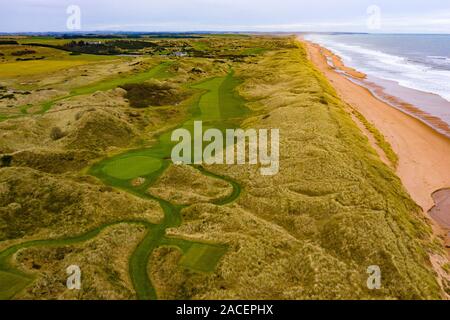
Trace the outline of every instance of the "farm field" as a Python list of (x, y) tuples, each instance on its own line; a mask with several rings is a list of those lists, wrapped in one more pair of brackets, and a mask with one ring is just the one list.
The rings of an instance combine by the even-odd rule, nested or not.
[[(0, 155), (0, 299), (440, 299), (443, 290), (429, 261), (429, 255), (439, 253), (438, 240), (433, 237), (430, 227), (392, 169), (382, 161), (347, 111), (347, 107), (324, 77), (309, 62), (305, 49), (294, 37), (229, 34), (127, 38), (87, 37), (60, 39), (49, 37), (19, 38), (16, 45), (0, 45)], [(274, 176), (262, 176), (256, 165), (175, 165), (171, 160), (173, 130), (184, 127), (193, 135), (194, 121), (203, 121), (203, 129), (280, 129), (280, 172)], [(68, 265), (79, 265), (83, 273), (83, 287), (78, 293), (64, 287)], [(367, 289), (367, 267), (374, 264), (383, 267), (384, 287), (376, 292)], [(395, 160), (392, 149), (375, 128), (370, 127), (381, 148)]]

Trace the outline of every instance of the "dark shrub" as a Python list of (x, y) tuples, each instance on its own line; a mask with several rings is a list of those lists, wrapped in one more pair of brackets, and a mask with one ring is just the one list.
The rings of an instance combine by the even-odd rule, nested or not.
[(11, 164), (13, 157), (10, 155), (4, 155), (0, 157), (0, 167), (9, 167)]
[(53, 140), (58, 140), (64, 137), (65, 135), (63, 131), (58, 127), (54, 127), (51, 129), (50, 138)]
[(33, 50), (24, 49), (26, 50), (22, 50), (16, 51), (11, 53), (11, 55), (16, 56), (21, 56), (25, 55), (34, 54), (37, 52)]
[(137, 108), (145, 108), (151, 106), (156, 106), (173, 105), (178, 103), (185, 99), (188, 93), (182, 91), (170, 84), (162, 83), (155, 81), (155, 82), (132, 84), (127, 84), (120, 87), (127, 91), (125, 98), (129, 100), (131, 106)]

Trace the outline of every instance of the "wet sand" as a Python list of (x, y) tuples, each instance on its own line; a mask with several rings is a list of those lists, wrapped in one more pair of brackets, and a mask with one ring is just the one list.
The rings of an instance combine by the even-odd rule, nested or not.
[(432, 196), (436, 205), (430, 209), (429, 213), (432, 218), (444, 229), (447, 234), (446, 241), (445, 245), (447, 249), (450, 249), (450, 189), (445, 189), (434, 192)]
[[(369, 89), (373, 95), (394, 107), (409, 115), (418, 119), (434, 129), (440, 133), (445, 135), (450, 139), (450, 127), (448, 123), (440, 118), (429, 113), (415, 106), (427, 106), (427, 109), (433, 109), (434, 113), (432, 114), (439, 114), (436, 109), (445, 110), (450, 110), (450, 103), (438, 95), (423, 92), (403, 87), (392, 81), (367, 76), (363, 79), (353, 77), (352, 75), (344, 71), (348, 75), (350, 80)], [(416, 104), (406, 102), (401, 97), (408, 97), (408, 100), (412, 101)], [(439, 112), (443, 114), (445, 112)]]
[[(405, 110), (401, 110), (393, 106), (394, 102), (378, 98), (379, 94), (383, 94), (382, 89), (374, 87), (372, 91), (357, 83), (362, 77), (353, 77), (344, 69), (339, 69), (339, 65), (333, 65), (333, 57), (325, 55), (327, 51), (315, 44), (300, 39), (306, 46), (309, 57), (315, 65), (330, 81), (342, 99), (357, 110), (383, 134), (399, 158), (397, 174), (412, 197), (422, 208), (426, 213), (436, 205), (432, 195), (437, 191), (450, 188), (450, 139), (411, 115)], [(434, 210), (431, 215), (436, 223), (443, 229), (450, 230), (450, 225), (446, 227), (442, 221), (450, 221), (450, 201), (439, 200), (439, 210)], [(409, 105), (409, 112), (415, 111), (420, 112), (419, 108)], [(444, 195), (450, 198), (450, 192)], [(379, 90), (377, 95), (373, 90)]]

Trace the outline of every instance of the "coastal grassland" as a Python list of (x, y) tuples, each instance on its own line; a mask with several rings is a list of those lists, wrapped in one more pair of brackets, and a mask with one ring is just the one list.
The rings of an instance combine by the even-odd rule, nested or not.
[[(234, 118), (242, 117), (245, 113), (245, 110), (242, 99), (236, 96), (234, 89), (238, 83), (234, 78), (231, 71), (226, 77), (215, 77), (204, 81), (191, 87), (199, 90), (199, 94), (192, 101), (190, 116), (184, 123), (179, 126), (190, 131), (193, 137), (193, 123), (198, 120), (207, 121), (209, 126), (222, 128), (225, 123), (231, 123)], [(111, 158), (106, 159), (94, 166), (91, 172), (95, 175), (106, 180), (116, 186), (125, 186), (129, 185), (129, 180), (140, 177), (153, 180), (154, 173), (159, 171), (163, 167), (162, 162), (170, 157), (172, 148), (176, 144), (170, 140), (172, 131), (168, 131), (158, 136), (158, 143), (149, 148), (131, 150)]]
[[(442, 295), (429, 261), (429, 254), (433, 249), (431, 228), (392, 170), (380, 160), (346, 110), (346, 106), (339, 98), (329, 83), (311, 64), (303, 47), (292, 39), (285, 39), (279, 50), (267, 53), (254, 64), (242, 64), (235, 68), (236, 76), (243, 80), (238, 92), (248, 101), (247, 106), (255, 112), (243, 125), (247, 128), (280, 128), (280, 173), (271, 177), (262, 177), (256, 166), (207, 166), (208, 171), (230, 177), (241, 185), (243, 191), (235, 204), (221, 207), (210, 204), (197, 204), (181, 210), (184, 222), (180, 227), (168, 229), (168, 236), (226, 244), (229, 248), (212, 275), (193, 275), (178, 264), (182, 257), (174, 250), (158, 251), (158, 270), (153, 270), (157, 290), (161, 296), (173, 298), (212, 299), (234, 298), (249, 299), (440, 299)], [(382, 273), (382, 289), (368, 290), (366, 283), (368, 277), (367, 268), (372, 265), (380, 266)], [(175, 281), (167, 285), (160, 279), (168, 279), (172, 274)]]
[(31, 50), (36, 51), (39, 59), (34, 59), (26, 54), (25, 60), (9, 62), (0, 62), (0, 96), (0, 112), (4, 119), (19, 117), (29, 114), (34, 114), (41, 111), (40, 105), (51, 105), (51, 101), (68, 95), (73, 88), (85, 87), (89, 83), (96, 83), (116, 77), (120, 77), (121, 73), (132, 73), (128, 58), (118, 58), (106, 56), (83, 55), (71, 56), (66, 52), (48, 48), (33, 48), (20, 50)]
[[(149, 148), (134, 150), (123, 153), (95, 164), (88, 173), (97, 177), (107, 184), (127, 191), (140, 197), (157, 200), (163, 208), (165, 215), (164, 221), (153, 228), (144, 239), (133, 254), (130, 261), (130, 272), (133, 283), (140, 299), (154, 299), (158, 297), (157, 292), (149, 280), (147, 268), (143, 268), (143, 263), (147, 263), (154, 250), (161, 246), (166, 244), (165, 233), (167, 228), (175, 227), (181, 225), (180, 211), (182, 206), (157, 197), (148, 190), (168, 167), (171, 149), (174, 144), (170, 138), (171, 130), (160, 135), (156, 144)], [(243, 101), (234, 94), (234, 85), (238, 84), (233, 81), (233, 73), (229, 72), (228, 76), (205, 80), (199, 85), (192, 86), (192, 88), (201, 90), (198, 98), (193, 100), (190, 116), (181, 126), (193, 132), (193, 120), (208, 120), (210, 126), (221, 126), (232, 117), (223, 117), (226, 115), (243, 116)], [(210, 246), (198, 242), (195, 246), (186, 251), (182, 264), (198, 271), (209, 271), (214, 267), (225, 252), (222, 247)], [(220, 199), (226, 204), (236, 199), (236, 192), (231, 192), (229, 196), (221, 195)], [(146, 158), (145, 167), (143, 170), (140, 160)], [(179, 242), (171, 241), (172, 245), (179, 246)], [(224, 94), (224, 99), (213, 99)], [(117, 170), (118, 161), (121, 166), (121, 170)], [(138, 179), (139, 183), (135, 184), (133, 179)], [(203, 100), (209, 101), (207, 105)], [(227, 95), (225, 91), (230, 91)]]
[[(47, 112), (56, 104), (61, 104), (68, 100), (83, 96), (89, 96), (97, 93), (104, 92), (129, 84), (141, 83), (151, 79), (164, 79), (172, 76), (168, 69), (171, 63), (169, 61), (163, 62), (144, 61), (146, 62), (137, 62), (142, 65), (139, 69), (125, 73), (121, 72), (112, 76), (105, 75), (104, 77), (97, 75), (92, 83), (80, 85), (75, 84), (75, 88), (64, 88), (64, 91), (56, 97), (48, 99), (43, 102), (39, 103), (20, 105), (16, 108), (6, 108), (11, 114), (11, 110), (16, 110), (16, 114), (12, 113), (9, 117), (5, 116), (5, 119), (12, 117), (17, 117), (29, 114), (43, 114)], [(128, 63), (122, 60), (116, 60), (119, 67), (123, 68)], [(28, 99), (23, 102), (31, 102), (30, 97), (34, 95), (27, 90), (25, 98)], [(33, 92), (39, 97), (38, 101), (42, 99), (42, 90), (38, 89)], [(20, 96), (14, 98), (16, 102)], [(86, 103), (86, 100), (80, 103)], [(69, 103), (73, 106), (73, 103)]]
[(0, 241), (0, 250), (14, 243), (38, 239), (70, 237), (82, 233), (99, 226), (118, 221), (139, 219), (151, 223), (156, 223), (162, 219), (162, 211), (156, 202), (150, 200), (144, 201), (122, 192), (112, 190), (87, 179), (79, 179), (75, 177), (63, 179), (59, 176), (24, 167), (6, 167), (0, 169), (0, 186), (2, 193), (0, 200)]
[[(48, 111), (53, 105), (73, 96), (92, 93), (97, 89), (101, 91), (112, 89), (108, 84), (113, 86), (146, 81), (138, 77), (134, 80), (124, 81), (127, 76), (140, 74), (145, 78), (145, 64), (152, 59), (154, 65), (163, 60), (174, 62), (171, 66), (151, 77), (155, 79), (167, 79), (175, 75), (184, 83), (191, 82), (207, 76), (216, 76), (218, 69), (226, 70), (231, 64), (263, 53), (276, 47), (279, 41), (269, 41), (263, 37), (236, 37), (232, 35), (219, 37), (206, 36), (188, 40), (176, 37), (172, 39), (97, 39), (93, 38), (61, 39), (51, 39), (51, 37), (35, 37), (21, 38), (18, 45), (0, 45), (1, 58), (0, 88), (6, 88), (4, 93), (0, 92), (0, 120)], [(115, 54), (84, 54), (75, 50), (83, 50), (94, 53), (103, 45), (120, 50)], [(73, 48), (69, 45), (64, 46), (69, 40), (77, 45)], [(54, 40), (58, 45), (46, 43)], [(179, 59), (177, 55), (182, 53), (183, 59)], [(118, 56), (121, 52), (125, 55)]]
[[(157, 245), (176, 246), (194, 259), (184, 259), (184, 264), (196, 272), (211, 272), (226, 251), (224, 245), (165, 238), (165, 229), (181, 224), (180, 207), (148, 194), (147, 189), (168, 166), (166, 158), (170, 153), (169, 132), (167, 128), (186, 125), (190, 128), (193, 119), (210, 118), (209, 110), (199, 107), (204, 96), (211, 92), (220, 99), (213, 106), (217, 126), (223, 126), (227, 123), (238, 123), (235, 118), (244, 115), (243, 104), (234, 91), (239, 82), (235, 79), (227, 64), (214, 65), (210, 60), (194, 59), (167, 65), (170, 69), (161, 70), (162, 79), (176, 72), (172, 83), (202, 84), (202, 88), (190, 88), (197, 93), (179, 105), (135, 110), (124, 104), (121, 96), (124, 90), (117, 88), (121, 82), (108, 83), (87, 81), (90, 85), (70, 87), (70, 93), (78, 94), (59, 101), (55, 110), (32, 116), (24, 113), (22, 118), (6, 120), (1, 126), (2, 133), (11, 138), (1, 144), (2, 164), (0, 171), (2, 196), (0, 200), (1, 238), (0, 248), (4, 263), (1, 270), (9, 275), (8, 282), (21, 282), (13, 274), (22, 274), (26, 288), (24, 292), (21, 285), (1, 298), (41, 298), (45, 297), (72, 298), (60, 284), (64, 269), (58, 259), (62, 251), (72, 253), (67, 247), (101, 239), (104, 228), (121, 223), (140, 224), (145, 227), (144, 237), (134, 249), (127, 248), (128, 256), (124, 254), (135, 296), (124, 296), (120, 288), (104, 285), (104, 277), (89, 277), (90, 285), (78, 298), (157, 298), (147, 273), (146, 262)], [(101, 177), (106, 186), (93, 178), (80, 176), (79, 167), (102, 154), (107, 157), (106, 149), (116, 148), (113, 153), (118, 155), (120, 148), (132, 148), (136, 137), (147, 138), (151, 135), (160, 141), (142, 149), (125, 150), (120, 156), (107, 158), (116, 160), (134, 157), (133, 161), (112, 168), (112, 176), (107, 169)], [(228, 190), (218, 195), (211, 195), (205, 200), (225, 205), (237, 199), (240, 193), (238, 185), (232, 180), (199, 169), (202, 174), (212, 178), (203, 180)], [(133, 82), (140, 83), (157, 76), (145, 61), (136, 58), (128, 63), (137, 67), (131, 74)], [(139, 160), (148, 155), (148, 151), (163, 164), (159, 169), (151, 170)], [(74, 248), (80, 259), (88, 256), (97, 261), (90, 252)], [(134, 177), (144, 178), (144, 184), (134, 183)], [(111, 294), (103, 293), (101, 287), (111, 288)], [(102, 252), (109, 253), (113, 249), (102, 246)], [(199, 61), (202, 69), (192, 71)], [(99, 260), (105, 265), (115, 264), (110, 261)], [(123, 167), (132, 171), (123, 176)], [(56, 137), (51, 134), (56, 127), (59, 133)], [(130, 80), (127, 73), (118, 78)], [(115, 276), (112, 270), (113, 277), (106, 280), (114, 283)], [(20, 128), (19, 136), (14, 134)], [(190, 252), (189, 247), (195, 244)]]
[[(55, 49), (29, 46), (1, 46), (0, 50), (4, 55), (4, 60), (0, 61), (0, 79), (22, 77), (45, 73), (49, 73), (77, 66), (113, 59), (114, 57), (90, 55), (86, 55), (72, 56), (67, 52)], [(30, 53), (19, 56), (14, 56), (14, 54), (27, 51), (27, 49)], [(24, 59), (21, 61), (17, 59)]]
[[(16, 258), (14, 263), (20, 270), (15, 269), (10, 265), (10, 278), (22, 275), (22, 286), (29, 285), (25, 290), (16, 290), (9, 292), (1, 292), (1, 300), (15, 295), (15, 299), (131, 299), (135, 297), (128, 273), (128, 260), (130, 254), (145, 234), (145, 222), (130, 221), (101, 227), (78, 237), (63, 239), (36, 241), (22, 244), (15, 248)], [(65, 285), (67, 275), (65, 271), (69, 265), (78, 265), (82, 271), (83, 291), (69, 291)], [(3, 268), (9, 264), (8, 257), (3, 254), (0, 259)], [(40, 272), (40, 277), (36, 277), (36, 272)], [(32, 280), (34, 285), (29, 286)], [(9, 297), (5, 295), (12, 293)]]
[(357, 118), (366, 128), (374, 137), (378, 146), (382, 149), (384, 153), (394, 168), (398, 166), (399, 159), (397, 154), (393, 150), (391, 145), (387, 142), (385, 138), (376, 127), (372, 124), (359, 112), (356, 109), (352, 108), (352, 112)]
[(105, 91), (110, 90), (123, 85), (131, 83), (138, 83), (143, 82), (150, 79), (160, 79), (170, 75), (167, 71), (167, 69), (171, 64), (168, 62), (164, 62), (157, 65), (142, 72), (137, 73), (122, 77), (112, 79), (104, 80), (98, 83), (91, 84), (81, 88), (77, 88), (71, 91), (71, 96), (84, 95), (93, 93), (97, 91)]
[(7, 272), (3, 271), (0, 271), (0, 282), (2, 285), (0, 292), (0, 300), (4, 300), (8, 299), (25, 288), (29, 283), (29, 278), (25, 277), (21, 275)]
[(202, 51), (210, 49), (210, 48), (207, 41), (203, 40), (198, 40), (200, 41), (192, 41), (191, 44), (193, 48), (197, 50)]
[[(238, 188), (233, 188), (229, 182), (207, 174), (193, 167), (184, 165), (178, 166), (170, 166), (149, 189), (150, 193), (160, 198), (178, 205), (187, 205), (192, 203), (205, 202), (217, 202), (223, 199), (228, 199), (233, 191)], [(183, 188), (178, 187), (183, 184)]]
[(245, 49), (240, 53), (243, 55), (258, 55), (263, 53), (267, 51), (267, 49), (265, 48), (259, 48), (255, 47), (257, 48), (251, 48)]
[[(206, 39), (209, 49), (187, 58), (127, 58), (113, 64), (114, 76), (97, 79), (95, 64), (81, 71), (87, 75), (60, 87), (57, 96), (63, 97), (78, 89), (80, 94), (57, 102), (49, 112), (4, 121), (0, 125), (0, 134), (8, 138), (0, 142), (1, 164), (7, 166), (0, 169), (0, 253), (8, 264), (0, 266), (0, 280), (14, 284), (18, 291), (6, 293), (7, 297), (108, 299), (112, 298), (169, 299), (440, 299), (440, 290), (428, 260), (428, 252), (433, 250), (429, 227), (391, 169), (383, 164), (346, 111), (330, 84), (309, 62), (304, 48), (293, 39), (284, 37), (249, 37), (219, 36)], [(191, 131), (195, 120), (205, 120), (204, 128), (280, 128), (280, 173), (274, 176), (261, 177), (258, 165), (172, 167), (169, 157), (173, 144), (170, 140), (172, 129), (183, 127)], [(169, 63), (160, 80), (192, 94), (179, 104), (136, 108), (124, 99), (126, 92), (116, 80), (148, 72), (168, 59)], [(78, 297), (61, 287), (68, 263), (80, 264), (87, 268), (88, 285)], [(366, 288), (369, 265), (379, 265), (382, 272), (382, 289), (373, 291)], [(159, 40), (159, 45), (179, 51), (190, 40)], [(23, 291), (21, 281), (28, 281), (29, 273), (36, 280)], [(60, 128), (57, 140), (50, 138), (53, 127)], [(64, 82), (70, 74), (68, 70), (56, 83)], [(264, 47), (247, 55), (241, 51)], [(155, 81), (139, 78), (136, 83)], [(117, 76), (119, 64), (125, 72)], [(114, 82), (105, 86), (103, 80)]]
[(93, 93), (101, 91), (107, 91), (127, 84), (138, 83), (154, 78), (156, 79), (161, 78), (168, 75), (167, 68), (170, 64), (169, 62), (163, 62), (145, 71), (125, 76), (110, 78), (112, 79), (106, 79), (96, 83), (87, 85), (82, 87), (78, 88), (72, 90), (69, 95), (57, 98), (53, 100), (48, 101), (42, 104), (42, 108), (40, 112), (44, 113), (51, 109), (54, 104), (59, 101), (72, 98), (77, 96), (93, 94)]

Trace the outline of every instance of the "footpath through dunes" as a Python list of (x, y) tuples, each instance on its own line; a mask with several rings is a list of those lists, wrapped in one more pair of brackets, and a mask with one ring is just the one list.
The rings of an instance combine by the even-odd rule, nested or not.
[[(148, 261), (154, 249), (163, 246), (177, 247), (183, 254), (180, 265), (196, 272), (212, 272), (227, 249), (226, 245), (189, 241), (179, 238), (166, 237), (166, 229), (180, 226), (182, 222), (180, 211), (189, 205), (177, 205), (149, 194), (148, 190), (157, 180), (160, 175), (171, 165), (169, 158), (173, 144), (170, 140), (170, 131), (160, 135), (158, 142), (153, 147), (139, 150), (132, 150), (97, 163), (90, 169), (89, 173), (99, 178), (106, 184), (126, 191), (140, 198), (158, 201), (164, 212), (164, 220), (159, 224), (153, 224), (143, 221), (119, 221), (101, 226), (85, 234), (73, 238), (40, 240), (25, 242), (8, 248), (0, 252), (0, 282), (2, 286), (0, 293), (0, 299), (10, 299), (34, 281), (34, 275), (20, 271), (12, 265), (12, 260), (15, 253), (22, 249), (37, 247), (54, 247), (71, 245), (87, 241), (96, 237), (104, 229), (111, 226), (124, 223), (133, 224), (140, 224), (146, 228), (146, 235), (132, 254), (129, 263), (129, 273), (138, 298), (143, 299), (157, 299), (157, 294), (148, 275)], [(197, 120), (205, 121), (211, 126), (222, 128), (235, 127), (239, 125), (239, 121), (247, 112), (243, 101), (235, 92), (235, 87), (240, 83), (231, 72), (227, 76), (210, 79), (192, 87), (200, 90), (191, 108), (191, 118), (181, 126), (186, 129), (193, 130), (193, 122)], [(225, 205), (234, 201), (239, 197), (241, 189), (239, 184), (229, 178), (209, 172), (201, 166), (194, 166), (201, 174), (215, 179), (222, 180), (231, 185), (232, 189), (229, 195), (212, 201), (215, 205)], [(92, 89), (79, 91), (84, 94)]]

